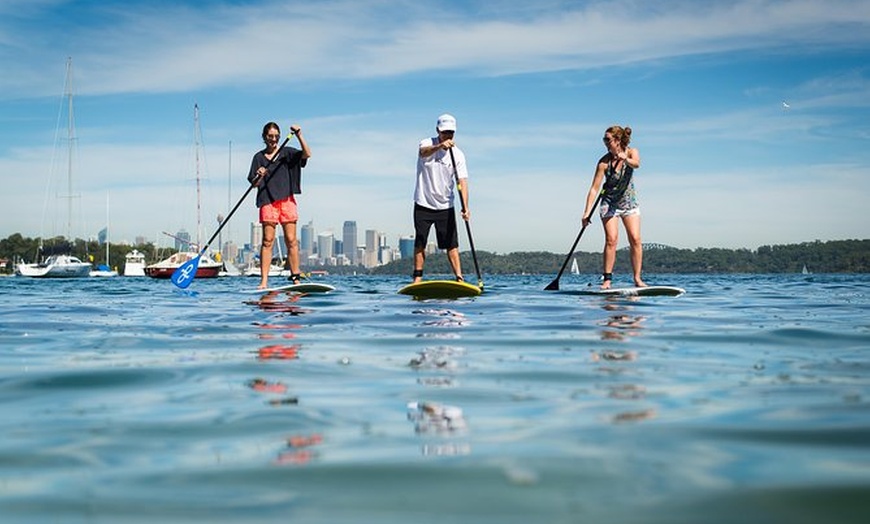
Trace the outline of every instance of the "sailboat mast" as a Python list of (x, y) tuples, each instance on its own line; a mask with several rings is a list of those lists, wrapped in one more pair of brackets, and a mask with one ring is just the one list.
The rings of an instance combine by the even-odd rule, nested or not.
[(73, 160), (75, 134), (73, 108), (72, 64), (72, 58), (68, 57), (66, 76), (66, 94), (68, 109), (68, 123), (67, 136), (68, 140), (67, 171), (67, 180), (68, 184), (67, 195), (68, 204), (67, 209), (67, 239), (71, 241), (72, 237), (71, 229), (72, 227), (72, 203), (73, 193), (72, 182)]
[(195, 141), (195, 158), (196, 180), (197, 204), (197, 213), (196, 250), (199, 251), (202, 245), (201, 240), (201, 191), (200, 168), (200, 158), (201, 132), (199, 120), (199, 113), (198, 104), (195, 103), (194, 109), (195, 127), (194, 133)]
[(106, 250), (105, 259), (105, 263), (107, 267), (111, 268), (109, 257), (109, 226), (110, 228), (109, 219), (109, 194), (107, 191), (106, 196), (106, 235), (105, 240)]
[[(232, 140), (229, 140), (228, 149), (228, 183), (227, 204), (227, 208), (231, 210), (232, 194)], [(228, 239), (232, 239), (230, 226), (228, 224), (227, 231)]]

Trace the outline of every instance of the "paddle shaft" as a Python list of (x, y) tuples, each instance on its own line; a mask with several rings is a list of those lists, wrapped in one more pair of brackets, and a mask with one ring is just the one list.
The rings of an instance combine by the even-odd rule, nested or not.
[[(483, 287), (483, 283), (480, 271), (475, 248), (469, 220), (464, 220), (467, 234), (478, 281), (478, 287)], [(461, 208), (462, 213), (465, 214), (466, 210), (465, 202), (462, 197), (463, 188), (458, 176), (458, 171), (457, 169), (453, 149), (452, 146), (449, 150), (456, 184), (459, 192)]]

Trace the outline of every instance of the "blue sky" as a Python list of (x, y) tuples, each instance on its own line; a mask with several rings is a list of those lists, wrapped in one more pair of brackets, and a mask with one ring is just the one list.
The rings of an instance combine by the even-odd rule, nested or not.
[[(301, 125), (313, 151), (300, 198), (301, 222), (313, 221), (316, 231), (340, 231), (344, 220), (387, 233), (390, 245), (411, 232), (411, 211), (417, 143), (432, 134), (438, 114), (452, 112), (458, 119), (457, 141), (468, 157), (473, 231), (476, 249), (502, 252), (541, 250), (565, 253), (579, 230), (583, 203), (608, 125), (630, 125), (643, 163), (635, 178), (643, 214), (643, 240), (681, 247), (755, 248), (764, 245), (870, 237), (870, 222), (862, 211), (870, 191), (870, 2), (845, 0), (625, 1), (307, 1), (121, 1), (3, 0), (0, 6), (0, 169), (0, 238), (16, 232), (33, 237), (67, 233), (67, 183), (65, 122), (58, 126), (67, 58), (72, 57), (76, 139), (73, 167), (73, 236), (94, 236), (109, 218), (112, 239), (132, 241), (138, 234), (168, 244), (161, 231), (197, 230), (193, 106), (200, 107), (203, 241), (217, 228), (216, 218), (242, 197), (250, 158), (261, 146), (259, 132), (266, 121)], [(224, 235), (245, 243), (256, 212), (251, 195), (230, 222)], [(578, 250), (600, 251), (603, 237), (598, 221), (586, 231)]]

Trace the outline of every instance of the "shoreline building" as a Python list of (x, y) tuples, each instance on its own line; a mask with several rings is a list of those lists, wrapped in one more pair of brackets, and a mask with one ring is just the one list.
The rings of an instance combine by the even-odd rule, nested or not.
[(355, 221), (345, 221), (343, 225), (342, 236), (342, 252), (345, 256), (349, 264), (353, 265), (357, 264), (357, 225)]

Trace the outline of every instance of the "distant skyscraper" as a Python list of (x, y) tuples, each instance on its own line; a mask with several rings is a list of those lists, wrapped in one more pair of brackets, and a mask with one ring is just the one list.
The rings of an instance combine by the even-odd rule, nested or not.
[(259, 250), (262, 243), (262, 227), (259, 223), (251, 222), (250, 229), (250, 241), (251, 249), (255, 250)]
[(400, 237), (399, 242), (399, 248), (400, 254), (402, 259), (409, 259), (413, 257), (414, 249), (414, 245), (415, 239), (414, 235), (407, 235), (409, 236)]
[(365, 235), (365, 256), (363, 264), (367, 269), (378, 265), (378, 260), (380, 241), (380, 233), (375, 230), (366, 230)]
[(191, 236), (186, 230), (182, 229), (176, 233), (175, 237), (175, 249), (178, 251), (187, 251), (192, 249), (190, 243)]
[(239, 254), (239, 249), (237, 245), (231, 240), (224, 243), (222, 253), (225, 261), (235, 262), (238, 258)]
[(357, 225), (355, 221), (345, 221), (343, 227), (343, 233), (342, 237), (343, 247), (343, 252), (351, 265), (357, 264), (356, 250), (357, 242)]
[(331, 232), (325, 232), (318, 235), (318, 259), (324, 263), (330, 263), (331, 259), (334, 255), (333, 251), (334, 247), (334, 234)]
[(314, 230), (313, 221), (309, 221), (309, 223), (302, 226), (300, 230), (299, 242), (300, 256), (300, 260), (305, 260), (314, 253), (313, 245), (314, 239)]

